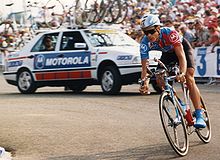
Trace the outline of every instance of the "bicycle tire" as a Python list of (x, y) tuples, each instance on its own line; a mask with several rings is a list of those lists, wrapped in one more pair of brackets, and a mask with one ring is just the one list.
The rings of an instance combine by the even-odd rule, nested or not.
[(121, 7), (119, 15), (116, 21), (115, 20), (115, 24), (119, 24), (123, 22), (123, 20), (124, 22), (127, 17), (128, 11), (128, 5), (126, 1), (124, 1), (121, 5)]
[(82, 25), (83, 21), (82, 17), (83, 11), (83, 10), (80, 0), (74, 0), (72, 5), (68, 10), (69, 13), (68, 14), (69, 18), (67, 22), (69, 22), (69, 26), (68, 27), (72, 29), (72, 28)]
[(13, 22), (9, 20), (6, 20), (2, 22), (1, 21), (0, 25), (3, 29), (4, 28), (2, 32), (2, 34), (13, 34), (15, 31), (13, 24)]
[[(51, 29), (57, 29), (61, 27), (64, 21), (64, 18), (62, 17), (64, 14), (64, 7), (60, 0), (48, 0), (45, 6), (46, 8), (44, 12), (45, 12), (44, 16), (44, 20), (47, 27)], [(49, 9), (50, 7), (52, 10), (52, 11)]]
[(211, 139), (211, 124), (209, 116), (207, 109), (207, 108), (202, 97), (200, 98), (202, 106), (202, 107), (204, 111), (203, 116), (206, 124), (206, 128), (200, 129), (196, 129), (196, 132), (199, 138), (205, 143), (209, 143)]
[(104, 0), (103, 0), (99, 2), (98, 5), (99, 7), (98, 8), (94, 8), (94, 10), (96, 13), (92, 19), (90, 19), (90, 22), (94, 24), (101, 23), (102, 22), (107, 10), (106, 6), (106, 2), (105, 4)]
[(119, 0), (114, 0), (111, 5), (110, 7), (109, 5), (109, 10), (108, 8), (106, 12), (105, 10), (106, 13), (103, 12), (103, 15), (101, 15), (101, 19), (103, 19), (105, 23), (111, 24), (117, 21), (120, 15), (122, 4), (121, 6), (121, 1)]
[(98, 2), (93, 2), (95, 3), (91, 5), (90, 3), (89, 5), (89, 0), (86, 0), (85, 4), (84, 5), (84, 9), (80, 17), (81, 17), (82, 21), (82, 24), (85, 26), (89, 26), (93, 24), (93, 23), (97, 23), (99, 21), (98, 16), (97, 7), (96, 9), (97, 5), (96, 3)]
[(187, 155), (189, 147), (189, 141), (186, 126), (185, 120), (179, 108), (176, 106), (174, 105), (176, 104), (170, 95), (169, 95), (166, 91), (161, 94), (159, 102), (159, 110), (161, 122), (165, 133), (166, 137), (170, 144), (173, 149), (178, 155), (183, 156)]
[(74, 0), (74, 2), (73, 6), (74, 6), (76, 10), (80, 8), (81, 6), (80, 0)]

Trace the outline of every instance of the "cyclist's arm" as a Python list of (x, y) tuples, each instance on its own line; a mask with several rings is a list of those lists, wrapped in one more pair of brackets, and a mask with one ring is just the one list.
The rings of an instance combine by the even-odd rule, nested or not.
[(148, 66), (149, 68), (149, 63), (148, 59), (144, 58), (146, 59), (142, 59), (141, 61), (142, 67), (141, 79), (144, 79), (147, 75), (148, 77), (147, 68)]
[(174, 49), (179, 61), (180, 73), (186, 74), (187, 66), (187, 64), (185, 54), (183, 48), (183, 46), (182, 45), (178, 45), (174, 47)]
[(149, 52), (148, 39), (147, 41), (146, 37), (145, 35), (141, 41), (140, 46), (141, 65), (142, 65), (141, 79), (145, 79), (148, 74), (147, 73), (147, 67), (149, 67)]
[(149, 89), (149, 79), (145, 77), (149, 76), (148, 75), (147, 70), (148, 65), (149, 67), (149, 63), (147, 58), (145, 58), (141, 60), (142, 67), (141, 78), (143, 81), (144, 79), (144, 83), (141, 83), (139, 90), (141, 94), (150, 94)]

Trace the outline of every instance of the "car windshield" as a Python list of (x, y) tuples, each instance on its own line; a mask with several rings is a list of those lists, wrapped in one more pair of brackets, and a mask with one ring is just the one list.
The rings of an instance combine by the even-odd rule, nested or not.
[(91, 44), (95, 47), (99, 47), (116, 46), (137, 46), (138, 43), (130, 37), (127, 35), (121, 32), (119, 32), (112, 30), (86, 30), (85, 32)]

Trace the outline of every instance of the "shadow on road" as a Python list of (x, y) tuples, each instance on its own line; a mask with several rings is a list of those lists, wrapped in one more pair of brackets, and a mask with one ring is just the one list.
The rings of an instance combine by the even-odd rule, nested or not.
[(38, 92), (31, 94), (12, 93), (2, 93), (0, 94), (1, 98), (2, 96), (23, 97), (47, 97), (45, 96), (54, 97), (71, 96), (78, 97), (76, 96), (85, 97), (94, 97), (98, 96), (103, 97), (118, 97), (135, 96), (149, 96), (158, 95), (158, 93), (154, 92), (153, 92), (149, 95), (141, 95), (140, 93), (136, 92), (122, 92), (116, 95), (106, 95), (101, 92), (93, 91), (85, 91), (78, 93), (73, 92), (69, 91), (63, 92), (65, 91), (56, 91), (54, 92)]
[(108, 152), (86, 155), (72, 155), (55, 157), (51, 157), (46, 160), (129, 160), (144, 160), (149, 159), (153, 160), (158, 159), (162, 160), (163, 159), (173, 159), (179, 157), (175, 153), (170, 147), (169, 145), (156, 145), (152, 146), (143, 146), (135, 148), (119, 151), (112, 152)]

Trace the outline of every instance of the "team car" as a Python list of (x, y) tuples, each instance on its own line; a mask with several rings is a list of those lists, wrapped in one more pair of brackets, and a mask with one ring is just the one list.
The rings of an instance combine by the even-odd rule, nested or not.
[[(17, 86), (19, 91), (24, 94), (29, 93), (34, 93), (39, 87), (50, 86), (64, 86), (75, 92), (80, 92), (90, 85), (101, 85), (102, 91), (106, 94), (116, 94), (120, 92), (122, 85), (137, 83), (141, 73), (141, 65), (139, 51), (139, 43), (138, 43), (127, 35), (119, 31), (111, 29), (79, 29), (75, 30), (51, 31), (41, 33), (31, 40), (24, 48), (19, 51), (10, 53), (5, 57), (5, 69), (3, 73), (6, 80), (9, 84)], [(47, 50), (43, 44), (45, 41), (45, 37), (50, 37), (53, 49)]]

